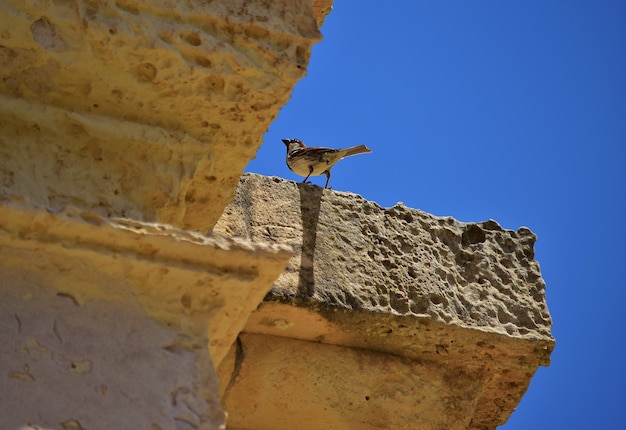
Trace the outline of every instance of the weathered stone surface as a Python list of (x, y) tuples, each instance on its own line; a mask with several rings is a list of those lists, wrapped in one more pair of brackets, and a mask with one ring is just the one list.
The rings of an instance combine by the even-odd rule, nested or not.
[(106, 215), (164, 222), (191, 230), (209, 231), (233, 195), (237, 180), (261, 143), (262, 136), (290, 95), (291, 89), (304, 74), (312, 45), (320, 39), (319, 26), (330, 9), (330, 1), (213, 1), (193, 0), (185, 2), (128, 0), (53, 2), (41, 0), (8, 0), (0, 4), (0, 193), (27, 195), (36, 204), (57, 209), (69, 205)]
[[(240, 340), (219, 369), (224, 407), (229, 413), (230, 428), (262, 428), (285, 429), (301, 423), (302, 402), (312, 399), (306, 410), (309, 415), (341, 414), (330, 428), (375, 428), (474, 429), (493, 428), (505, 422), (523, 395), (538, 365), (548, 365), (554, 342), (550, 332), (551, 320), (545, 301), (545, 286), (533, 254), (534, 234), (524, 227), (515, 232), (503, 229), (494, 222), (462, 223), (398, 205), (386, 210), (357, 196), (257, 175), (243, 176), (234, 200), (216, 226), (216, 231), (257, 241), (291, 244), (296, 253), (262, 305), (251, 317)], [(260, 382), (283, 403), (271, 405), (261, 398), (250, 403), (245, 396), (255, 396)], [(386, 359), (391, 364), (385, 378), (396, 383), (384, 384), (378, 373)], [(280, 422), (269, 425), (278, 407), (282, 411)], [(322, 363), (336, 363), (340, 371), (331, 370)], [(294, 358), (306, 350), (306, 363)], [(317, 422), (312, 421), (300, 428), (316, 428)], [(446, 405), (443, 412), (429, 402)], [(281, 386), (281, 395), (273, 390)]]
[[(78, 306), (68, 294), (58, 292), (45, 274), (2, 266), (0, 270), (3, 285), (0, 291), (0, 364), (2, 382), (0, 388), (0, 427), (9, 430), (25, 429), (27, 423), (37, 424), (34, 429), (107, 429), (150, 428), (161, 429), (184, 428), (223, 428), (225, 418), (217, 395), (218, 385), (205, 342), (193, 339), (146, 316), (144, 311), (133, 300), (92, 300)], [(199, 390), (198, 381), (206, 385)]]
[(221, 428), (225, 419), (217, 395), (216, 365), (220, 363), (248, 318), (284, 267), (292, 252), (286, 246), (256, 244), (215, 234), (205, 236), (176, 229), (168, 226), (121, 219), (105, 219), (92, 212), (69, 209), (56, 213), (36, 208), (20, 200), (3, 198), (0, 202), (0, 364), (2, 381), (0, 391), (0, 427), (16, 429), (28, 423), (55, 428)]
[(478, 223), (461, 223), (449, 217), (437, 217), (399, 204), (387, 210), (354, 194), (326, 191), (318, 187), (300, 185), (287, 181), (247, 174), (242, 179), (235, 199), (225, 212), (215, 231), (259, 241), (280, 243), (292, 246), (296, 253), (271, 291), (274, 297), (310, 299), (342, 308), (404, 315), (427, 316), (438, 322), (449, 323), (532, 339), (550, 338), (551, 320), (545, 300), (545, 285), (534, 257), (535, 235), (523, 226), (517, 232), (504, 230), (494, 220)]

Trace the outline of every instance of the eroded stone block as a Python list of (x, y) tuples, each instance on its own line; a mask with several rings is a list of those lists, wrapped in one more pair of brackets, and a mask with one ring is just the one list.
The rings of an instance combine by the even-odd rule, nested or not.
[[(416, 381), (437, 374), (445, 383), (405, 397), (399, 395), (396, 412), (403, 418), (392, 422), (391, 428), (414, 428), (413, 409), (424, 399), (438, 399), (450, 407), (444, 415), (434, 407), (430, 416), (420, 415), (420, 428), (493, 428), (504, 423), (520, 400), (538, 366), (547, 366), (555, 342), (551, 335), (551, 320), (545, 300), (545, 287), (533, 250), (535, 235), (524, 227), (515, 232), (503, 229), (494, 221), (462, 223), (448, 217), (436, 217), (400, 204), (386, 209), (353, 194), (336, 192), (280, 179), (248, 174), (243, 176), (234, 199), (216, 226), (216, 231), (259, 241), (290, 244), (296, 252), (258, 310), (252, 314), (243, 332), (261, 337), (252, 343), (275, 344), (286, 350), (303, 348), (301, 341), (311, 342), (305, 347), (318, 363), (341, 361), (343, 353), (327, 345), (354, 349), (354, 354), (377, 354), (378, 359), (393, 362), (399, 357), (413, 362)], [(247, 428), (249, 416), (242, 393), (253, 389), (256, 380), (246, 381), (244, 368), (265, 360), (261, 357), (246, 361), (246, 340), (241, 341), (219, 368), (222, 385), (226, 407), (236, 427)], [(331, 394), (368, 385), (379, 368), (360, 365), (345, 366), (343, 380), (326, 376), (317, 364), (307, 370), (318, 377), (318, 388)], [(356, 427), (338, 423), (336, 428), (375, 428), (358, 420), (365, 416), (383, 415), (387, 407), (372, 401), (357, 407), (330, 401), (318, 403), (318, 414), (342, 411)], [(283, 372), (266, 374), (267, 384), (287, 373), (292, 378), (292, 392), (284, 395), (284, 411), (299, 410), (294, 400), (304, 391), (316, 396), (309, 374), (302, 376), (301, 364), (293, 363), (293, 368), (286, 364)], [(396, 385), (397, 393), (418, 392), (409, 378)], [(284, 429), (299, 422), (298, 412), (285, 419)], [(266, 353), (254, 348), (259, 357)]]

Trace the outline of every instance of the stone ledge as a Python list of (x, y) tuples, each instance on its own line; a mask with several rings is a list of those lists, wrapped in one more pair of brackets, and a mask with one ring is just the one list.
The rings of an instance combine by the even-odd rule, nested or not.
[(5, 428), (17, 428), (30, 422), (46, 428), (224, 428), (224, 415), (219, 402), (215, 368), (222, 360), (244, 326), (248, 317), (265, 295), (291, 255), (291, 249), (282, 245), (264, 245), (214, 234), (206, 236), (158, 224), (121, 219), (107, 219), (90, 212), (72, 208), (53, 212), (33, 206), (23, 199), (0, 196), (0, 356), (4, 357), (7, 397), (0, 392), (0, 415)]
[[(241, 336), (218, 370), (222, 384), (222, 400), (232, 428), (278, 429), (319, 427), (314, 416), (329, 416), (334, 428), (359, 428), (488, 429), (503, 424), (518, 404), (538, 366), (547, 366), (554, 344), (544, 285), (533, 251), (535, 235), (524, 227), (515, 232), (503, 229), (495, 222), (461, 223), (449, 218), (437, 217), (400, 205), (385, 209), (354, 194), (336, 192), (279, 179), (250, 174), (242, 176), (235, 198), (216, 226), (216, 231), (253, 240), (289, 244), (296, 252), (259, 309), (252, 314)], [(271, 421), (279, 407), (281, 420)]]
[(294, 255), (272, 289), (272, 296), (283, 300), (310, 301), (346, 309), (430, 318), (434, 321), (530, 339), (551, 340), (551, 320), (545, 299), (545, 284), (534, 256), (535, 235), (523, 226), (517, 232), (503, 229), (494, 221), (475, 223), (461, 223), (450, 217), (437, 217), (401, 204), (386, 209), (355, 194), (331, 191), (280, 179), (248, 174), (243, 176), (232, 204), (226, 209), (215, 230), (227, 235), (243, 237), (253, 241), (280, 243), (294, 247)]
[[(125, 219), (105, 219), (91, 212), (69, 208), (61, 212), (53, 213), (33, 207), (23, 200), (5, 198), (0, 198), (0, 239), (3, 246), (5, 266), (29, 266), (30, 254), (42, 254), (39, 266), (50, 271), (50, 277), (57, 279), (58, 292), (68, 295), (79, 305), (91, 300), (114, 300), (120, 295), (132, 293), (134, 300), (139, 300), (147, 313), (168, 326), (177, 328), (199, 337), (210, 336), (212, 358), (218, 364), (233, 343), (237, 334), (243, 327), (249, 313), (255, 308), (283, 268), (292, 251), (287, 246), (256, 243), (214, 234), (207, 236), (177, 229), (166, 225), (146, 223)], [(109, 285), (98, 280), (98, 272), (103, 279), (121, 279), (134, 285), (132, 292), (122, 291), (113, 283)], [(80, 263), (76, 268), (67, 262), (73, 259)], [(96, 271), (79, 274), (87, 266)], [(185, 322), (181, 327), (181, 313)]]
[[(374, 429), (378, 420), (364, 418), (377, 416), (381, 409), (396, 411), (388, 415), (387, 428), (441, 428), (476, 429), (493, 428), (504, 423), (522, 398), (538, 366), (548, 366), (554, 345), (553, 339), (524, 339), (482, 330), (435, 322), (429, 317), (401, 316), (386, 313), (347, 310), (310, 301), (306, 303), (284, 303), (270, 295), (259, 309), (252, 314), (243, 332), (254, 336), (255, 342), (262, 343), (269, 349), (281, 349), (282, 363), (274, 362), (291, 376), (280, 397), (298, 398), (305, 404), (309, 395), (317, 401), (321, 410), (334, 409), (331, 401), (320, 401), (320, 393), (337, 393), (349, 386), (356, 405), (360, 400), (363, 407), (353, 410), (345, 405), (343, 420), (361, 425), (347, 428)], [(344, 361), (346, 352), (324, 346), (333, 345), (358, 356), (377, 357), (376, 361), (401, 361), (414, 376), (405, 380), (389, 368), (378, 375), (376, 368), (367, 368), (357, 360), (331, 379), (321, 373), (314, 388), (306, 380), (319, 371), (312, 365), (301, 379), (300, 371), (287, 367), (289, 350), (297, 351), (306, 348), (310, 360), (332, 363)], [(255, 380), (246, 380), (246, 372), (240, 372), (231, 388), (237, 387), (233, 394), (224, 388), (233, 370), (235, 350), (232, 351), (218, 371), (222, 385), (224, 407), (231, 413), (230, 423), (245, 429), (252, 420), (264, 421), (263, 411), (245, 416), (247, 421), (239, 421), (243, 392), (255, 392)], [(411, 384), (421, 377), (431, 379), (436, 376), (446, 383), (433, 392)], [(265, 358), (248, 353), (245, 339), (241, 345), (247, 372), (256, 372), (256, 361), (263, 362)], [(363, 402), (353, 391), (358, 387), (368, 387), (370, 400), (378, 398), (379, 402)], [(443, 412), (431, 406), (430, 401), (448, 403), (449, 409)], [(388, 389), (399, 393), (412, 392), (417, 397), (404, 394), (392, 395), (379, 391)], [(288, 423), (283, 427), (262, 426), (254, 428), (291, 428)], [(395, 388), (383, 381), (386, 377), (395, 383)], [(390, 395), (394, 400), (394, 406), (386, 405)], [(296, 414), (291, 425), (299, 422)], [(310, 346), (303, 346), (303, 341), (310, 342)]]

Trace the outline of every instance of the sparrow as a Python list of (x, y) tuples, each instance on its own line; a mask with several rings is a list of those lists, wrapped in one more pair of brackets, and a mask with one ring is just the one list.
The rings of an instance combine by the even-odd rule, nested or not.
[(360, 145), (343, 149), (336, 149), (321, 147), (307, 147), (301, 140), (292, 138), (293, 139), (282, 139), (287, 148), (286, 163), (291, 171), (306, 178), (301, 182), (305, 184), (309, 177), (318, 175), (325, 174), (327, 178), (325, 188), (327, 190), (330, 177), (330, 170), (337, 162), (345, 157), (359, 154), (373, 152), (364, 145)]

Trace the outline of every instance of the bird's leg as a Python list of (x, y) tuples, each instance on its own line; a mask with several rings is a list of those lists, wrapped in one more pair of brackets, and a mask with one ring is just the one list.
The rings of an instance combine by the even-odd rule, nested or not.
[(306, 183), (308, 179), (313, 171), (313, 169), (314, 169), (312, 165), (310, 165), (309, 168), (309, 173), (302, 182), (302, 183)]
[(327, 170), (324, 172), (327, 178), (325, 186), (325, 189), (328, 189), (328, 185), (331, 174), (330, 176), (330, 170)]

